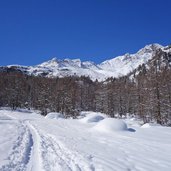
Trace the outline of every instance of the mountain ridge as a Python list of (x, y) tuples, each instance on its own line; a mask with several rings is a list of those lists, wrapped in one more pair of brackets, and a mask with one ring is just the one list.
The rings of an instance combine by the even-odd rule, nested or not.
[(131, 54), (127, 53), (121, 56), (118, 56), (114, 58), (105, 61), (99, 64), (95, 64), (94, 62), (90, 61), (82, 61), (79, 59), (64, 59), (62, 60), (55, 57), (50, 60), (44, 62), (40, 64), (33, 66), (11, 65), (6, 66), (6, 67), (11, 68), (16, 68), (21, 71), (29, 75), (40, 76), (49, 77), (51, 78), (58, 77), (75, 76), (73, 75), (80, 76), (87, 76), (91, 78), (94, 82), (97, 78), (98, 81), (103, 81), (108, 78), (110, 77), (114, 77), (116, 78), (127, 75), (134, 70), (140, 65), (145, 64), (151, 59), (152, 59), (157, 50), (161, 49), (163, 51), (168, 51), (166, 50), (168, 46), (164, 47), (158, 44), (150, 44), (141, 49), (136, 53), (135, 54)]

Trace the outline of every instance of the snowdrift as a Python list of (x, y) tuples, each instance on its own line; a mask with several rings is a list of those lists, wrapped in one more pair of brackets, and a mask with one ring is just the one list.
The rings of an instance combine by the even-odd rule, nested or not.
[(156, 126), (161, 126), (161, 125), (153, 123), (146, 123), (140, 127), (143, 128), (148, 128)]
[(102, 132), (112, 132), (121, 131), (125, 131), (129, 129), (127, 129), (127, 125), (124, 121), (117, 119), (111, 118), (107, 118), (103, 120), (98, 123), (97, 124), (94, 128), (96, 130)]
[(98, 122), (106, 118), (107, 116), (105, 114), (92, 112), (83, 112), (82, 111), (81, 116), (85, 118), (80, 119), (81, 122), (87, 123)]
[(64, 115), (60, 113), (52, 112), (50, 113), (49, 113), (44, 117), (47, 119), (61, 119), (62, 118), (63, 120), (64, 116)]

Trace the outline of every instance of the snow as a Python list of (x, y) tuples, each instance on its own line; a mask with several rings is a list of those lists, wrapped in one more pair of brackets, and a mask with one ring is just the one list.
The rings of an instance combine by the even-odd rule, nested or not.
[(79, 121), (86, 123), (98, 122), (102, 120), (107, 117), (107, 116), (101, 113), (89, 112), (83, 112), (82, 111), (81, 116), (84, 116), (84, 118)]
[(139, 65), (145, 64), (149, 61), (148, 60), (152, 59), (152, 58), (154, 54), (157, 49), (163, 48), (164, 47), (158, 44), (150, 44), (152, 45), (148, 45), (138, 51), (137, 53), (133, 54), (126, 53), (125, 55), (116, 57), (110, 60), (105, 61), (103, 62), (99, 65), (98, 66), (104, 70), (107, 71), (113, 72), (113, 77), (118, 77), (126, 75), (133, 71), (134, 69), (138, 68)]
[(52, 112), (50, 113), (48, 113), (45, 117), (45, 118), (50, 119), (59, 119), (64, 118), (64, 115), (60, 113)]
[[(145, 129), (138, 127), (131, 126), (131, 128), (136, 130), (135, 132), (127, 131), (118, 131), (107, 133), (95, 130), (94, 127), (108, 119), (105, 119), (98, 122), (92, 122), (91, 124), (87, 124), (80, 122), (80, 119), (61, 119), (59, 120), (47, 119), (33, 112), (22, 111), (13, 111), (2, 109), (0, 112), (0, 171), (70, 171), (146, 171), (171, 171), (171, 127), (153, 126), (149, 129)], [(134, 120), (131, 120), (132, 123), (138, 121)]]
[[(41, 75), (52, 78), (57, 77), (75, 76), (86, 76), (91, 78), (94, 82), (97, 78), (98, 81), (106, 81), (104, 80), (110, 77), (116, 77), (116, 78), (127, 75), (128, 74), (134, 70), (140, 65), (145, 64), (153, 57), (156, 50), (161, 49), (164, 51), (168, 52), (170, 51), (169, 47), (164, 47), (158, 44), (150, 44), (139, 50), (137, 53), (133, 54), (126, 53), (125, 55), (115, 57), (109, 60), (104, 61), (100, 64), (95, 64), (94, 62), (88, 61), (83, 61), (83, 62), (79, 59), (67, 59), (61, 60), (55, 57), (48, 61), (42, 63), (38, 65), (29, 67), (16, 65), (15, 66), (16, 67), (29, 75), (34, 75), (36, 76)], [(13, 67), (12, 65), (7, 66), (10, 67), (8, 68)]]
[(158, 124), (150, 123), (146, 123), (142, 125), (141, 128), (149, 128), (155, 126), (161, 126)]
[(143, 128), (148, 128), (152, 126), (148, 123), (145, 124), (140, 127)]
[(141, 127), (143, 125), (143, 121), (139, 119), (137, 119), (133, 117), (133, 118), (124, 119), (124, 121), (127, 125), (129, 127)]
[(101, 132), (105, 132), (110, 133), (118, 131), (126, 131), (127, 129), (127, 125), (124, 121), (117, 119), (111, 118), (107, 118), (97, 124), (94, 128), (94, 129), (99, 131)]

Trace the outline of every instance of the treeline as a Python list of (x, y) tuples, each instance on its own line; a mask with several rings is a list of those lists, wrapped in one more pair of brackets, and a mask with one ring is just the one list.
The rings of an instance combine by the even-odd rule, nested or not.
[(134, 115), (143, 119), (144, 122), (156, 122), (163, 125), (171, 125), (171, 76), (170, 63), (171, 55), (162, 51), (158, 51), (153, 59), (146, 65), (139, 66), (139, 68), (129, 75), (121, 78), (110, 78), (103, 82), (93, 81), (87, 77), (79, 77), (51, 78), (29, 76), (17, 71), (12, 71), (0, 72), (0, 106), (6, 106), (15, 109), (19, 107), (22, 108), (31, 108), (41, 110), (43, 115), (45, 115), (49, 112), (61, 112), (67, 117), (72, 117), (76, 118), (80, 111), (89, 110), (106, 113), (112, 117), (122, 117), (128, 115)]
[(42, 114), (45, 115), (51, 111), (64, 113), (66, 117), (70, 116), (74, 116), (78, 115), (80, 110), (90, 110), (94, 109), (93, 105), (95, 86), (96, 83), (93, 83), (89, 78), (83, 77), (78, 78), (76, 77), (54, 78), (56, 79), (49, 78), (30, 76), (24, 74), (20, 72), (11, 72), (0, 72), (0, 106), (5, 106), (10, 107), (15, 110), (17, 108), (24, 108), (41, 110)]

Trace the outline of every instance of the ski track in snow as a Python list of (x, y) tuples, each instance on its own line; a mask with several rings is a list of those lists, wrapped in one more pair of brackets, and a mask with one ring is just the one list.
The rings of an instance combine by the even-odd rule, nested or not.
[[(52, 135), (46, 135), (45, 133), (41, 132), (35, 128), (36, 127), (32, 125), (29, 120), (25, 120), (21, 121), (18, 121), (18, 131), (19, 135), (14, 145), (13, 145), (11, 153), (9, 155), (8, 159), (9, 163), (5, 165), (3, 165), (0, 169), (0, 171), (21, 171), (30, 170), (37, 171), (41, 170), (48, 171), (95, 171), (94, 167), (91, 163), (91, 158), (86, 158), (82, 156), (78, 153), (73, 151), (71, 151), (62, 144), (55, 139)], [(17, 118), (9, 117), (11, 119), (15, 119)], [(36, 162), (34, 161), (36, 158)]]
[[(93, 130), (93, 124), (88, 124), (75, 120), (53, 120), (45, 119), (41, 116), (32, 113), (12, 112), (3, 110), (5, 111), (0, 111), (0, 128), (6, 127), (8, 133), (13, 130), (13, 126), (10, 129), (10, 125), (15, 126), (15, 130), (13, 134), (9, 135), (13, 138), (8, 140), (9, 145), (5, 159), (1, 160), (2, 156), (0, 154), (0, 171), (158, 171), (162, 170), (167, 171), (171, 171), (171, 153), (170, 128), (158, 128), (158, 132), (153, 128), (147, 129), (139, 128), (138, 134), (126, 132), (122, 132), (111, 134), (106, 134)], [(0, 151), (1, 149), (1, 145), (6, 145), (6, 141), (1, 141), (2, 137), (0, 140)], [(5, 134), (0, 132), (0, 136), (5, 136)], [(159, 133), (161, 136), (154, 135)]]
[(0, 168), (0, 171), (9, 171), (11, 170), (22, 171), (26, 170), (26, 167), (29, 162), (33, 143), (32, 135), (27, 127), (21, 122), (19, 122), (18, 127), (18, 131), (19, 135), (16, 142), (14, 144), (12, 148), (12, 150), (7, 159), (9, 162), (8, 164), (4, 165)]
[[(61, 171), (59, 170), (72, 171), (94, 171), (94, 168), (92, 164), (87, 164), (90, 163), (92, 162), (87, 160), (89, 159), (84, 158), (79, 154), (75, 152), (71, 151), (65, 147), (61, 142), (61, 144), (55, 140), (55, 138), (51, 135), (46, 135), (37, 130), (33, 125), (28, 122), (27, 123), (27, 124), (36, 139), (34, 141), (38, 142), (39, 146), (38, 148), (41, 154), (41, 164), (43, 168), (40, 168), (47, 171), (54, 170)], [(86, 162), (83, 161), (86, 160)]]

